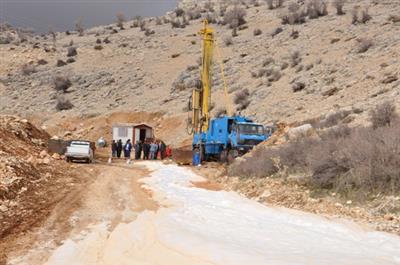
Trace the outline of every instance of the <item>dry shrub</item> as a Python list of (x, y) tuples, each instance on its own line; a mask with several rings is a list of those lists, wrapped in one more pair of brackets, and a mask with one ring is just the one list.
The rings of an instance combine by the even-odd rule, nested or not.
[(249, 97), (250, 93), (248, 89), (244, 89), (240, 91), (239, 91), (235, 94), (234, 101), (234, 103), (238, 105), (237, 109), (238, 111), (246, 109), (250, 103)]
[(279, 8), (283, 6), (284, 0), (266, 0), (266, 2), (268, 9), (272, 10), (273, 9)]
[(375, 109), (371, 110), (370, 115), (370, 120), (374, 129), (381, 127), (390, 126), (393, 122), (394, 121), (398, 119), (398, 115), (397, 115), (395, 106), (392, 102), (388, 101), (386, 101), (376, 106)]
[(281, 72), (277, 69), (271, 69), (268, 71), (267, 72), (268, 77), (269, 75), (268, 80), (270, 82), (275, 82), (279, 80), (280, 80), (281, 76), (282, 76)]
[(21, 70), (22, 74), (25, 75), (29, 75), (36, 72), (36, 66), (31, 63), (26, 64), (22, 65)]
[(65, 93), (69, 87), (71, 87), (72, 84), (68, 77), (61, 76), (57, 76), (54, 80), (54, 86), (55, 90), (59, 91), (63, 91)]
[(178, 19), (174, 19), (170, 21), (172, 28), (184, 28), (186, 27), (185, 23), (182, 23), (182, 21)]
[(254, 29), (253, 34), (255, 36), (261, 35), (262, 33), (262, 31), (261, 30), (257, 28), (258, 29)]
[(369, 50), (373, 45), (373, 41), (371, 39), (365, 38), (359, 38), (358, 40), (357, 38), (356, 52), (359, 53), (363, 53)]
[(293, 92), (297, 92), (302, 91), (305, 87), (305, 83), (303, 82), (295, 82), (292, 86), (292, 90)]
[(246, 177), (263, 177), (276, 173), (278, 168), (286, 170), (284, 172), (309, 175), (308, 185), (315, 189), (330, 189), (352, 198), (364, 198), (375, 193), (392, 194), (400, 192), (400, 133), (400, 121), (396, 119), (389, 125), (377, 128), (367, 127), (350, 128), (344, 125), (339, 126), (319, 132), (319, 137), (307, 137), (294, 140), (273, 149), (265, 149), (261, 151), (256, 151), (251, 158), (240, 159), (229, 168), (229, 174)]
[(57, 67), (61, 67), (66, 65), (68, 64), (64, 61), (60, 59), (58, 59), (56, 65)]
[(298, 65), (302, 60), (301, 55), (300, 57), (300, 52), (298, 50), (294, 50), (296, 51), (291, 52), (290, 57), (290, 63), (292, 68)]
[(269, 149), (262, 147), (257, 147), (253, 152), (252, 157), (246, 157), (241, 159), (237, 159), (228, 169), (228, 176), (253, 177), (266, 177), (274, 174), (278, 172), (278, 168), (275, 164), (275, 162), (271, 159), (273, 151)]
[(246, 12), (244, 8), (243, 8), (237, 4), (234, 5), (228, 8), (224, 15), (223, 20), (223, 24), (228, 25), (229, 25), (230, 28), (236, 28), (246, 23), (245, 16), (246, 16)]
[(134, 28), (140, 27), (141, 23), (142, 25), (142, 21), (143, 21), (141, 16), (135, 16), (133, 19), (131, 27)]
[(117, 25), (122, 31), (124, 28), (124, 23), (126, 20), (126, 19), (123, 13), (121, 12), (120, 12), (116, 14), (116, 19)]
[(282, 24), (288, 24), (292, 25), (296, 24), (300, 24), (304, 23), (306, 18), (307, 12), (298, 4), (294, 2), (291, 2), (288, 6), (288, 8), (286, 12), (281, 15), (281, 20)]
[(342, 138), (320, 141), (315, 150), (311, 151), (313, 155), (309, 157), (309, 166), (313, 173), (311, 179), (311, 184), (318, 188), (332, 188), (340, 192), (349, 196), (360, 196), (379, 192), (388, 194), (392, 194), (400, 191), (400, 172), (398, 169), (400, 165), (400, 136), (398, 132), (400, 128), (400, 123), (396, 122), (390, 126), (382, 127), (375, 130), (367, 127), (355, 129), (347, 136)]
[(283, 30), (281, 27), (276, 27), (278, 28), (275, 28), (271, 34), (272, 37), (274, 37), (280, 33), (284, 31)]
[(315, 19), (321, 16), (325, 16), (328, 14), (327, 7), (326, 3), (324, 1), (320, 0), (309, 0), (307, 3), (306, 9), (307, 14), (310, 19)]
[(352, 24), (355, 24), (360, 23), (364, 24), (373, 18), (369, 15), (369, 12), (368, 7), (361, 8), (360, 6), (354, 6), (351, 13), (352, 17)]
[(333, 4), (334, 8), (336, 8), (336, 14), (339, 15), (343, 15), (346, 13), (343, 11), (344, 3), (345, 5), (345, 0), (334, 0), (332, 4)]
[(176, 8), (175, 11), (176, 16), (179, 17), (183, 16), (185, 13), (185, 11), (181, 8)]
[(225, 36), (223, 39), (225, 45), (228, 46), (232, 45), (233, 44), (233, 40), (231, 36)]
[(73, 107), (73, 105), (69, 100), (62, 96), (59, 96), (58, 98), (57, 96), (56, 109), (59, 111), (72, 109)]
[(400, 22), (400, 16), (398, 15), (390, 15), (388, 18), (388, 20), (394, 23)]
[(155, 34), (155, 31), (150, 29), (146, 29), (144, 33), (145, 36), (149, 36)]
[(328, 128), (341, 124), (352, 112), (348, 110), (340, 110), (338, 111), (328, 115), (322, 120), (321, 120), (317, 123), (313, 124), (314, 127), (322, 129), (323, 128)]
[(103, 48), (103, 46), (101, 45), (95, 45), (94, 48), (96, 50), (102, 50)]
[(186, 13), (186, 17), (190, 20), (195, 20), (201, 18), (201, 13), (199, 9), (197, 8), (193, 8), (195, 9), (187, 10)]
[(162, 25), (163, 23), (163, 21), (161, 17), (156, 17), (155, 21), (156, 25)]
[(221, 108), (216, 109), (215, 112), (215, 117), (219, 117), (227, 114), (226, 108), (221, 107)]
[(68, 47), (67, 53), (67, 57), (72, 57), (77, 55), (77, 49), (74, 47)]
[(39, 59), (37, 62), (38, 65), (45, 65), (49, 63), (47, 61), (43, 59)]

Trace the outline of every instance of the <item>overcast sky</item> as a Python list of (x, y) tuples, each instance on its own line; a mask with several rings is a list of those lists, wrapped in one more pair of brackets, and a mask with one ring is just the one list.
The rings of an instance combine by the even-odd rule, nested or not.
[(156, 16), (164, 14), (167, 11), (174, 9), (176, 5), (176, 0), (103, 0), (0, 0), (0, 22), (7, 22), (13, 25), (28, 28), (32, 28), (39, 32), (47, 32), (50, 26), (57, 31), (62, 31), (74, 29), (75, 21), (81, 20), (85, 27), (115, 22), (115, 16), (118, 12), (122, 12), (127, 18), (131, 18), (136, 15), (147, 16)]

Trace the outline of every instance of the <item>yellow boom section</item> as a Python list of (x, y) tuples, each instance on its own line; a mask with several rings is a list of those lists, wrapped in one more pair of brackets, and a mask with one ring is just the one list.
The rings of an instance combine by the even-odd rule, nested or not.
[(193, 106), (193, 115), (192, 119), (193, 127), (195, 133), (204, 132), (208, 130), (210, 117), (210, 111), (211, 93), (212, 77), (211, 73), (212, 67), (212, 59), (214, 44), (214, 32), (212, 28), (208, 27), (208, 23), (205, 19), (204, 24), (204, 28), (200, 32), (203, 38), (202, 57), (201, 81), (202, 83), (200, 88), (194, 90), (192, 98)]

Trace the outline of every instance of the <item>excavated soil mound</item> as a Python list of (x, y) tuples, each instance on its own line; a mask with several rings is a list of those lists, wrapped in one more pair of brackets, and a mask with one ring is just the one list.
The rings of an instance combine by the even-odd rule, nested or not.
[(69, 168), (69, 166), (56, 155), (51, 156), (47, 153), (46, 148), (47, 142), (50, 136), (44, 131), (37, 128), (26, 120), (15, 116), (0, 116), (0, 250), (0, 264), (6, 257), (7, 253), (12, 247), (14, 241), (21, 232), (25, 232), (39, 224), (47, 217), (55, 203), (59, 200), (63, 198), (68, 191), (69, 184), (79, 181), (75, 175)]

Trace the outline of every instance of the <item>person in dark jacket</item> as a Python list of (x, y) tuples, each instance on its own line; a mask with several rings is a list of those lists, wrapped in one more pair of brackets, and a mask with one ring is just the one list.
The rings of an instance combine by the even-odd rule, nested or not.
[(112, 140), (111, 148), (112, 152), (112, 157), (116, 157), (117, 153), (117, 142), (116, 144), (115, 140)]
[(117, 153), (117, 157), (119, 158), (121, 157), (121, 153), (123, 148), (122, 140), (120, 138), (117, 143), (117, 147), (116, 151)]
[(124, 146), (124, 157), (129, 160), (130, 158), (132, 147), (132, 145), (129, 138)]
[(143, 143), (143, 147), (144, 159), (147, 160), (149, 159), (150, 147), (150, 143), (149, 145), (148, 141), (145, 141), (144, 145)]
[(139, 141), (137, 141), (134, 148), (135, 148), (135, 159), (138, 160), (141, 158), (142, 147), (142, 143)]
[(160, 157), (162, 161), (166, 156), (166, 144), (162, 141), (160, 141), (159, 146)]

